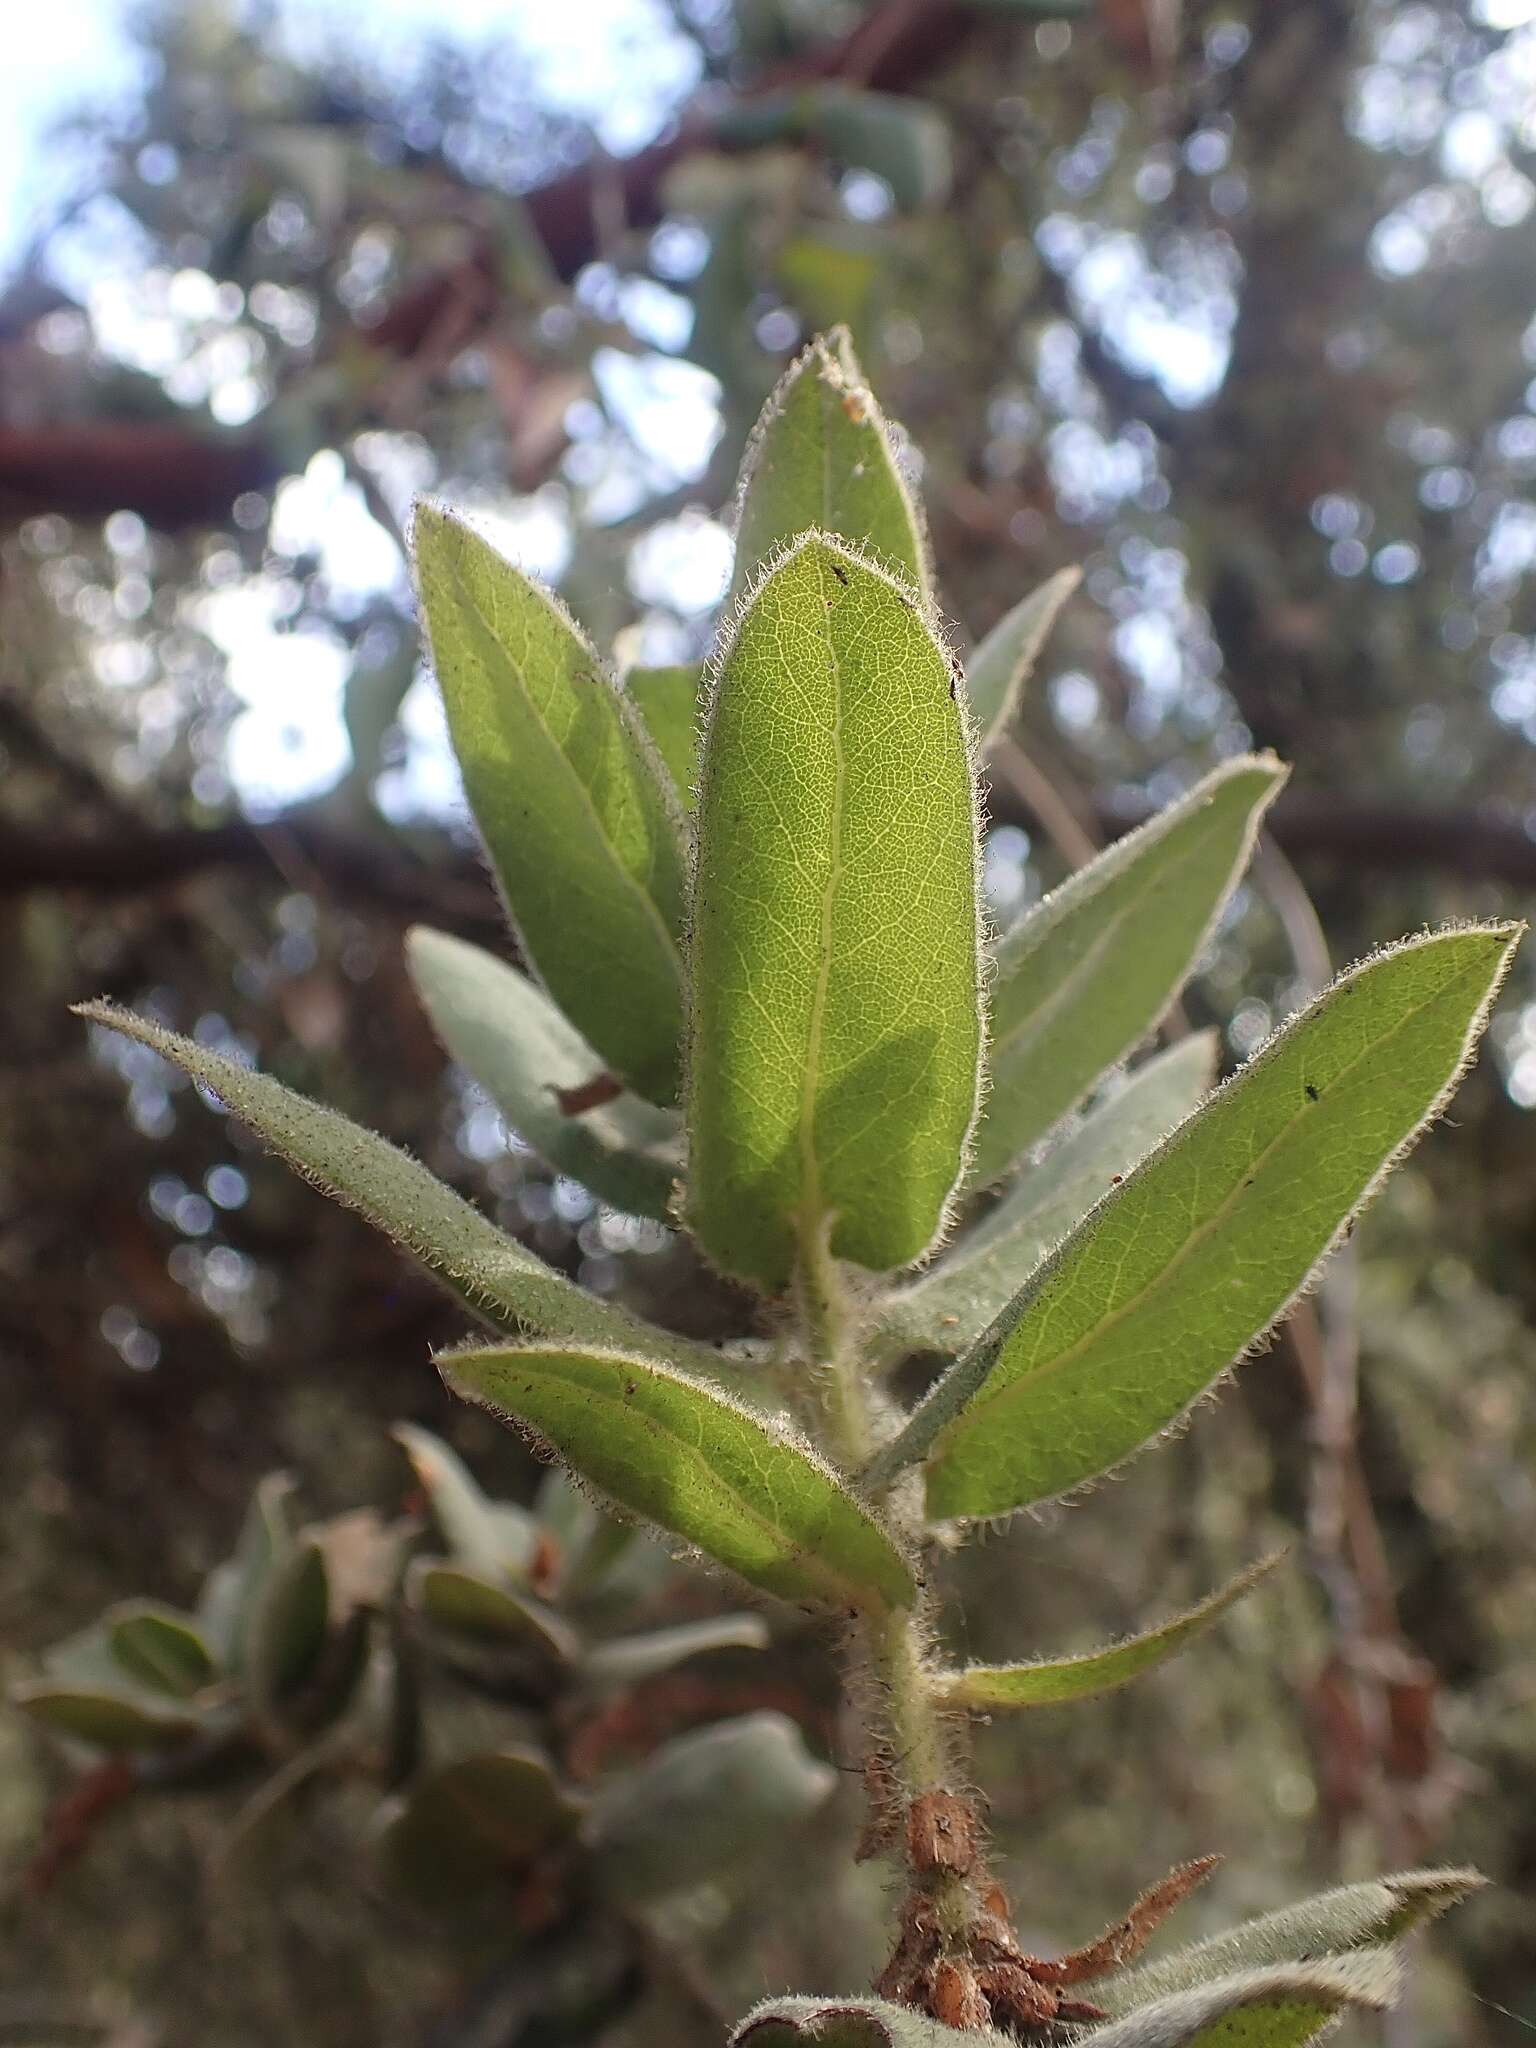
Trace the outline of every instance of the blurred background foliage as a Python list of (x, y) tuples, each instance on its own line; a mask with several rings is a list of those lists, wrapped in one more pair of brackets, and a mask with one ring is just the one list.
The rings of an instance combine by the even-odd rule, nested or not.
[[(569, 1274), (702, 1335), (740, 1314), (667, 1232), (549, 1177), (436, 1047), (403, 974), (401, 935), (417, 919), (501, 943), (417, 638), (403, 539), (417, 491), (467, 507), (629, 662), (696, 658), (730, 578), (728, 497), (742, 438), (770, 385), (809, 333), (843, 319), (913, 449), (956, 638), (974, 638), (1054, 569), (1085, 570), (993, 776), (985, 882), (1004, 924), (1088, 852), (1242, 744), (1273, 745), (1296, 769), (1259, 862), (1186, 1007), (1239, 1059), (1337, 963), (1423, 922), (1525, 910), (1536, 880), (1536, 11), (1527, 0), (1101, 0), (1068, 8), (1017, 0), (637, 0), (425, 9), (170, 0), (101, 19), (126, 84), (104, 105), (89, 91), (39, 147), (30, 213), (7, 222), (0, 322), (0, 1336), (6, 1379), (0, 1617), (7, 1674), (129, 1592), (187, 1602), (267, 1470), (292, 1469), (317, 1515), (402, 1502), (395, 1418), (439, 1429), (498, 1495), (529, 1500), (538, 1478), (515, 1444), (445, 1399), (425, 1358), (460, 1318), (358, 1222), (310, 1193), (140, 1048), (75, 1026), (63, 1006), (103, 991), (266, 1068), (403, 1141)], [(1316, 1300), (1177, 1445), (1089, 1502), (1009, 1529), (964, 1565), (970, 1651), (1077, 1641), (1167, 1612), (1292, 1531), (1299, 1562), (1184, 1662), (1092, 1707), (983, 1731), (981, 1767), (1022, 1929), (1045, 1945), (1078, 1941), (1172, 1860), (1217, 1849), (1231, 1861), (1184, 1931), (1407, 1858), (1478, 1861), (1498, 1887), (1445, 1925), (1384, 2038), (1396, 2048), (1507, 2042), (1536, 2020), (1536, 1340), (1536, 958), (1529, 949), (1453, 1118), (1392, 1185)], [(130, 1798), (90, 1827), (55, 1751), (0, 1719), (0, 2039), (493, 2045), (537, 2038), (706, 2041), (761, 1990), (848, 1988), (866, 1973), (864, 1900), (824, 1907), (858, 1825), (854, 1782), (743, 1899), (702, 1895), (664, 1931), (675, 1961), (588, 2013), (559, 1944), (540, 1955), (554, 2001), (529, 2027), (529, 1957), (506, 1957), (379, 1899), (337, 1802), (312, 1801), (250, 1857), (220, 1857), (232, 1805)], [(770, 1701), (840, 1764), (815, 1640), (782, 1645)]]

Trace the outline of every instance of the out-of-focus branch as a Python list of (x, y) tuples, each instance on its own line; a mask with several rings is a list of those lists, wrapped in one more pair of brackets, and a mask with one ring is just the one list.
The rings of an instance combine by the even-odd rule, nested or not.
[(598, 178), (616, 187), (628, 223), (645, 226), (659, 218), (663, 180), (674, 163), (697, 149), (739, 147), (743, 117), (757, 101), (818, 82), (841, 80), (896, 94), (926, 83), (985, 19), (979, 10), (951, 0), (888, 0), (867, 13), (847, 35), (817, 46), (759, 76), (748, 90), (732, 96), (706, 95), (682, 113), (674, 129), (655, 144), (626, 159), (582, 166), (529, 194), (523, 203), (557, 273), (569, 278), (597, 254)]
[[(439, 864), (420, 860), (390, 841), (344, 830), (307, 808), (297, 807), (263, 825), (236, 818), (211, 827), (140, 828), (91, 833), (0, 826), (0, 899), (46, 890), (78, 890), (101, 898), (128, 897), (165, 888), (218, 868), (282, 868), (285, 848), (301, 858), (338, 897), (412, 917), (427, 915), (475, 926), (497, 922), (492, 889), (467, 851)], [(1475, 881), (1536, 887), (1536, 839), (1519, 821), (1491, 813), (1366, 804), (1347, 806), (1286, 794), (1271, 818), (1275, 839), (1291, 860), (1310, 866), (1333, 862), (1363, 871), (1431, 871)], [(992, 792), (991, 814), (995, 820), (1047, 826), (1018, 782), (999, 779)], [(1120, 836), (1147, 815), (1100, 804), (1095, 815), (1106, 840)]]

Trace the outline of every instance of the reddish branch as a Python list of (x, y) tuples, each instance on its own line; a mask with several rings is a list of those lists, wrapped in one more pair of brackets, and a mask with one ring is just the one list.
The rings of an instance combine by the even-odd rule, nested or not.
[[(348, 834), (306, 810), (294, 809), (266, 826), (234, 819), (214, 827), (122, 830), (92, 834), (0, 826), (0, 898), (53, 890), (78, 890), (100, 898), (140, 896), (221, 868), (283, 871), (289, 854), (298, 856), (338, 898), (411, 916), (434, 915), (477, 926), (497, 919), (492, 893), (472, 858), (461, 854), (445, 867), (433, 866), (361, 834)], [(1275, 836), (1291, 858), (1309, 866), (1326, 863), (1372, 872), (1431, 871), (1472, 881), (1536, 887), (1536, 839), (1519, 820), (1487, 812), (1435, 810), (1384, 804), (1351, 804), (1287, 794), (1272, 816)], [(993, 816), (1033, 819), (1015, 796), (994, 801)], [(1101, 814), (1107, 837), (1117, 836), (1138, 820), (1122, 812)]]
[(954, 0), (889, 0), (860, 21), (851, 32), (764, 73), (746, 93), (705, 95), (684, 111), (671, 134), (628, 159), (586, 164), (526, 196), (526, 208), (558, 274), (569, 278), (597, 253), (598, 194), (620, 198), (626, 222), (650, 226), (659, 218), (662, 184), (671, 165), (694, 150), (732, 148), (742, 113), (769, 97), (822, 81), (839, 80), (898, 94), (928, 81), (981, 23), (979, 12)]
[(84, 421), (77, 424), (28, 429), (0, 427), (0, 511), (8, 506), (24, 512), (39, 509), (92, 519), (126, 507), (166, 531), (224, 522), (235, 499), (245, 492), (270, 489), (281, 472), (272, 451), (250, 439), (217, 440), (176, 425)]

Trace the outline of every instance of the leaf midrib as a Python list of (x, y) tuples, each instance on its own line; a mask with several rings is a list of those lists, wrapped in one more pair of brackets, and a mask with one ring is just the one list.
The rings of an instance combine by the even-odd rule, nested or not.
[[(833, 928), (836, 899), (842, 880), (842, 829), (846, 792), (846, 759), (843, 741), (843, 681), (826, 598), (827, 567), (817, 556), (817, 583), (823, 609), (820, 615), (833, 682), (833, 711), (831, 735), (834, 769), (829, 831), (830, 859), (819, 908), (819, 956), (808, 1027), (805, 1071), (801, 1086), (798, 1136), (801, 1161), (802, 1193), (800, 1224), (801, 1254), (808, 1270), (820, 1254), (822, 1206), (821, 1179), (816, 1149), (815, 1117), (821, 1073), (821, 1057), (833, 962)], [(831, 482), (826, 434), (822, 434), (824, 502)]]

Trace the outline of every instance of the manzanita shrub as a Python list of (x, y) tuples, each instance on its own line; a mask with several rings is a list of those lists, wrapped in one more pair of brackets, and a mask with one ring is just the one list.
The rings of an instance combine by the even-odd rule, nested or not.
[[(423, 505), (414, 536), (422, 609), (464, 779), (512, 924), (521, 970), (435, 932), (413, 935), (410, 963), (442, 1038), (549, 1163), (623, 1209), (680, 1222), (707, 1261), (760, 1298), (757, 1341), (711, 1350), (577, 1290), (388, 1143), (199, 1045), (103, 1005), (84, 1012), (174, 1059), (307, 1174), (422, 1258), (494, 1336), (438, 1360), (449, 1388), (505, 1417), (611, 1506), (846, 1635), (851, 1698), (867, 1719), (868, 1846), (898, 1864), (891, 1956), (871, 1995), (779, 2000), (750, 2015), (735, 2038), (756, 2048), (885, 2048), (944, 2029), (1033, 2035), (1080, 2022), (1102, 2048), (1285, 2048), (1393, 1995), (1393, 1937), (1476, 1882), (1465, 1873), (1418, 1873), (1334, 1894), (1147, 1967), (1130, 1966), (1154, 1926), (1210, 1866), (1175, 1871), (1089, 1948), (1048, 1960), (1022, 1953), (994, 1875), (966, 1762), (966, 1715), (1072, 1699), (1131, 1678), (1219, 1612), (1262, 1568), (1185, 1616), (1099, 1654), (950, 1670), (938, 1656), (930, 1558), (976, 1525), (1081, 1491), (1169, 1431), (1278, 1320), (1467, 1065), (1519, 935), (1512, 925), (1460, 925), (1391, 945), (1345, 974), (1213, 1092), (1210, 1042), (1175, 1041), (1116, 1088), (1104, 1085), (1164, 1020), (1236, 884), (1285, 771), (1267, 755), (1226, 760), (1168, 811), (1120, 841), (994, 943), (978, 891), (978, 758), (1004, 724), (1069, 578), (1025, 599), (962, 666), (939, 623), (925, 531), (896, 444), (843, 335), (808, 349), (768, 404), (744, 465), (733, 598), (707, 670), (640, 671), (617, 683), (559, 603), (446, 508)], [(904, 1409), (890, 1368), (917, 1353), (945, 1362), (923, 1399)]]
[[(508, 1940), (579, 1926), (611, 1954), (629, 1947), (625, 1915), (733, 1871), (743, 1836), (769, 1842), (823, 1804), (835, 1778), (782, 1713), (728, 1705), (761, 1689), (742, 1677), (770, 1640), (760, 1614), (727, 1612), (640, 1630), (624, 1623), (659, 1605), (676, 1574), (665, 1555), (600, 1514), (558, 1471), (549, 1474), (530, 1510), (487, 1498), (451, 1448), (422, 1427), (395, 1428), (428, 1512), (387, 1519), (367, 1509), (309, 1525), (295, 1520), (292, 1480), (274, 1473), (258, 1486), (233, 1555), (210, 1571), (190, 1613), (146, 1599), (125, 1600), (44, 1655), (42, 1674), (11, 1689), (15, 1705), (102, 1766), (90, 1780), (113, 1803), (131, 1793), (235, 1793), (238, 1803), (218, 1839), (222, 1867), (282, 1805), (353, 1782), (370, 1789), (363, 1862), (399, 1897), (430, 1913), (497, 1915)], [(687, 1733), (642, 1742), (670, 1686), (687, 1685)], [(39, 1872), (79, 1845), (44, 1843)]]

